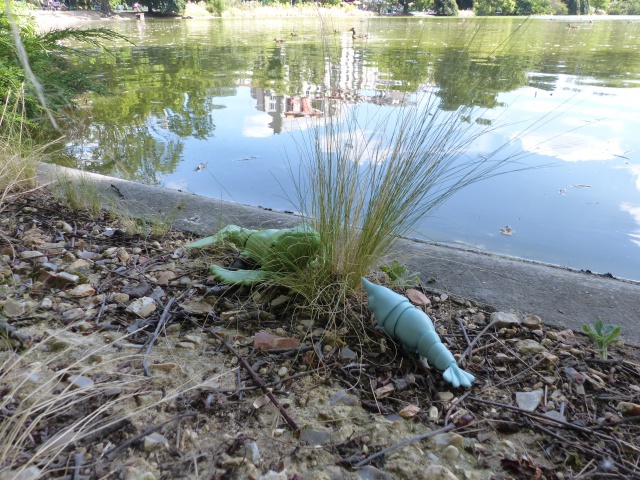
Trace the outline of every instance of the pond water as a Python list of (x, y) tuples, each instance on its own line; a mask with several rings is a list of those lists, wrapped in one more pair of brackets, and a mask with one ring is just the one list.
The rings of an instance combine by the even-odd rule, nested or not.
[[(107, 24), (130, 38), (135, 45), (119, 43), (112, 54), (94, 51), (75, 59), (90, 68), (105, 92), (88, 96), (90, 108), (78, 111), (78, 122), (61, 163), (99, 173), (237, 202), (284, 210), (296, 210), (288, 199), (295, 196), (288, 168), (297, 166), (297, 146), (310, 136), (309, 119), (324, 116), (340, 123), (339, 109), (359, 109), (366, 118), (392, 117), (420, 93), (436, 94), (440, 108), (450, 112), (467, 107), (474, 113), (465, 117), (489, 129), (467, 151), (468, 158), (477, 158), (508, 142), (521, 163), (507, 167), (526, 169), (487, 179), (461, 190), (415, 229), (413, 237), (640, 280), (640, 20), (635, 18), (553, 17), (526, 21), (522, 18), (476, 19), (407, 18), (339, 19), (150, 20)], [(366, 39), (353, 39), (349, 28), (372, 36)]]

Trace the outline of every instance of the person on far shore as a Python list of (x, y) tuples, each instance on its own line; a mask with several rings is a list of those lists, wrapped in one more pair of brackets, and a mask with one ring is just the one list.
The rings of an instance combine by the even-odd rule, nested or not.
[(135, 12), (141, 12), (141, 7), (139, 3), (137, 2), (136, 2), (132, 5)]

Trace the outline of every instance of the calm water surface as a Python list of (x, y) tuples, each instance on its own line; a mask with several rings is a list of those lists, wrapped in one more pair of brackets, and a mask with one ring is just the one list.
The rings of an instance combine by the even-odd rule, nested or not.
[[(318, 20), (314, 19), (152, 21), (109, 24), (130, 37), (135, 45), (119, 44), (113, 55), (96, 52), (80, 57), (108, 93), (89, 96), (91, 107), (78, 113), (80, 122), (63, 163), (100, 173), (238, 202), (295, 211), (287, 197), (293, 194), (286, 158), (295, 169), (297, 146), (310, 132), (307, 119), (324, 115), (340, 121), (339, 111), (357, 108), (363, 118), (393, 117), (419, 91), (437, 94), (439, 107), (450, 112), (467, 106), (475, 112), (469, 118), (488, 126), (500, 126), (475, 142), (467, 154), (474, 159), (511, 140), (511, 151), (523, 155), (520, 166), (535, 168), (491, 178), (460, 191), (413, 232), (416, 237), (640, 280), (640, 20), (593, 18), (554, 18), (526, 21), (516, 18), (483, 20), (423, 19)], [(372, 38), (353, 40), (347, 29), (353, 27)], [(509, 237), (500, 232), (506, 225), (514, 232)]]

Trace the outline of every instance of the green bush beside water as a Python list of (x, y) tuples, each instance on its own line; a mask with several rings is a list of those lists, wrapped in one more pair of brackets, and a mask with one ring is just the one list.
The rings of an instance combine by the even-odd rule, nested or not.
[(628, 1), (618, 1), (612, 2), (608, 5), (607, 10), (608, 15), (640, 15), (640, 0), (630, 0)]
[[(11, 17), (19, 35), (23, 50), (15, 42), (9, 15), (3, 2), (0, 6), (0, 98), (5, 99), (12, 105), (19, 97), (24, 104), (24, 109), (20, 109), (19, 120), (29, 127), (34, 127), (37, 121), (43, 119), (46, 109), (59, 115), (66, 108), (73, 106), (75, 98), (91, 89), (95, 88), (86, 73), (73, 66), (64, 56), (65, 51), (69, 50), (68, 44), (82, 43), (100, 47), (107, 41), (123, 37), (108, 29), (98, 28), (83, 30), (68, 28), (41, 33), (36, 31), (33, 19), (26, 15), (15, 15)], [(24, 67), (26, 60), (40, 87), (46, 104), (41, 103), (36, 86)], [(11, 115), (13, 110), (9, 110), (6, 114)]]

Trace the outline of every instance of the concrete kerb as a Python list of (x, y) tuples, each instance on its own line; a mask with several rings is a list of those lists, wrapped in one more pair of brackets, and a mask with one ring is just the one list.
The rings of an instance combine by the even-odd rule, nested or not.
[[(622, 326), (622, 335), (629, 344), (640, 346), (640, 283), (595, 275), (560, 267), (492, 254), (483, 253), (406, 239), (402, 239), (397, 243), (392, 256), (406, 263), (411, 270), (419, 273), (422, 280), (433, 279), (428, 286), (435, 291), (466, 299), (497, 310), (515, 313), (521, 316), (530, 313), (540, 316), (546, 325), (569, 328), (581, 333), (583, 324), (591, 324), (599, 316), (604, 322)], [(42, 165), (39, 174), (40, 183), (49, 182), (64, 174), (69, 179), (84, 177), (94, 183), (98, 191), (111, 201), (123, 204), (131, 215), (143, 217), (160, 214), (172, 219), (174, 227), (201, 235), (208, 235), (231, 223), (247, 228), (288, 228), (300, 222), (299, 217), (186, 193), (50, 165)]]

